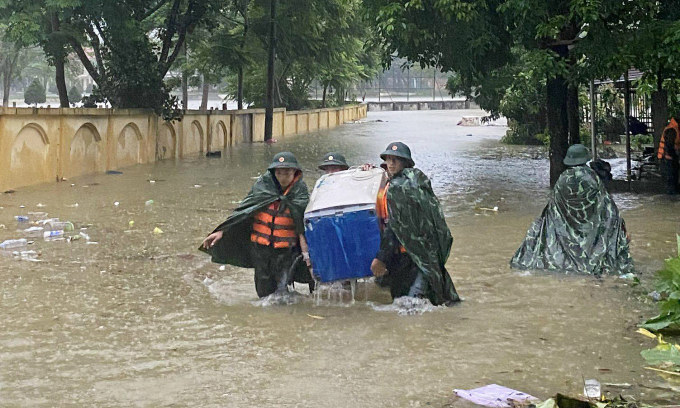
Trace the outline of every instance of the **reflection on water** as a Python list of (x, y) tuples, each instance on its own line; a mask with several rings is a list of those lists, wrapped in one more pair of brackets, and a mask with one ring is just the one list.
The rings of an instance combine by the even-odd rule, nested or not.
[[(644, 369), (640, 351), (655, 344), (634, 333), (637, 324), (655, 311), (642, 288), (631, 289), (624, 280), (565, 276), (536, 272), (526, 277), (508, 268), (508, 261), (548, 199), (548, 165), (545, 152), (535, 147), (501, 146), (498, 141), (506, 129), (502, 126), (456, 127), (463, 111), (370, 113), (366, 122), (264, 144), (240, 145), (225, 152), (222, 158), (173, 161), (124, 168), (121, 174), (78, 177), (63, 183), (24, 188), (11, 195), (0, 195), (0, 240), (21, 237), (13, 216), (39, 211), (75, 223), (74, 235), (84, 232), (89, 239), (47, 242), (35, 236), (33, 244), (16, 251), (36, 251), (25, 256), (41, 262), (29, 262), (13, 255), (0, 257), (1, 322), (0, 345), (0, 406), (184, 406), (217, 407), (269, 406), (284, 407), (369, 407), (442, 406), (450, 403), (454, 388), (468, 389), (496, 382), (543, 398), (558, 392), (577, 394), (583, 389), (582, 378), (597, 378), (602, 383), (630, 383), (629, 395), (671, 402), (675, 396), (657, 388), (660, 377)], [(347, 300), (315, 302), (303, 285), (281, 305), (266, 306), (255, 295), (252, 270), (214, 265), (195, 247), (234, 208), (277, 151), (291, 150), (299, 157), (309, 187), (320, 174), (315, 166), (326, 151), (342, 151), (352, 165), (379, 162), (378, 154), (392, 141), (402, 140), (411, 146), (416, 164), (431, 177), (453, 233), (454, 245), (447, 267), (465, 302), (424, 314), (425, 305), (391, 305), (389, 294), (372, 284), (359, 284), (354, 305)], [(674, 199), (619, 194), (615, 196), (632, 236), (632, 252), (645, 286), (664, 258), (673, 254), (680, 217)]]

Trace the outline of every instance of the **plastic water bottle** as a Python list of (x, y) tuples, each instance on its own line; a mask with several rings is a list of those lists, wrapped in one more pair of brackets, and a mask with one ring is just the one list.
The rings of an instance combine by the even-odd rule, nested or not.
[(51, 231), (45, 231), (43, 235), (44, 238), (46, 239), (63, 236), (64, 235), (64, 231), (62, 230), (53, 230)]
[(74, 225), (69, 221), (53, 221), (46, 224), (46, 228), (49, 230), (54, 231), (62, 230), (63, 231), (73, 231), (74, 229)]
[(1, 243), (0, 244), (0, 249), (10, 249), (15, 248), (22, 247), (27, 245), (27, 240), (25, 239), (15, 239), (13, 240), (7, 240)]
[(43, 232), (44, 228), (42, 227), (35, 226), (24, 230), (24, 234), (25, 233), (29, 236), (40, 236)]
[(29, 221), (29, 217), (27, 216), (23, 216), (23, 215), (21, 216), (16, 216), (14, 217), (16, 221), (21, 223), (22, 222), (27, 222)]
[(58, 222), (59, 220), (59, 218), (48, 218), (50, 219), (45, 219), (36, 221), (36, 224), (45, 226), (46, 225), (53, 222)]

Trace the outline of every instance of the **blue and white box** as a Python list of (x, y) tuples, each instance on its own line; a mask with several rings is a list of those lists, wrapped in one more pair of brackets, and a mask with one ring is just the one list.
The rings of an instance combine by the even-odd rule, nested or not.
[(305, 234), (315, 275), (323, 282), (356, 279), (372, 276), (370, 266), (380, 247), (380, 236), (379, 223), (376, 213), (376, 202), (378, 193), (388, 180), (386, 174), (380, 167), (367, 170), (353, 169), (325, 175), (318, 179), (310, 197), (310, 202), (305, 212)]

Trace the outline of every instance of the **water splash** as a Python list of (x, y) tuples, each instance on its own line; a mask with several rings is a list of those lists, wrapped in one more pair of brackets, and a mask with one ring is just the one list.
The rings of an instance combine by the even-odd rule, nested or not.
[(437, 310), (442, 310), (446, 308), (445, 306), (435, 306), (427, 299), (426, 299), (405, 296), (394, 299), (393, 304), (385, 305), (379, 305), (368, 302), (369, 305), (373, 310), (381, 312), (397, 312), (398, 315), (402, 316), (421, 315), (427, 312), (433, 312)]
[(264, 307), (279, 306), (285, 306), (290, 305), (297, 304), (305, 300), (307, 297), (295, 291), (288, 291), (286, 292), (277, 292), (252, 302), (253, 305), (258, 306)]

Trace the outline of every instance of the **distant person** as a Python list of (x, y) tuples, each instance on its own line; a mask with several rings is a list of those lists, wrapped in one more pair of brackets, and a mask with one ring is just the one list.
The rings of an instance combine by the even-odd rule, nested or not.
[(674, 195), (678, 194), (678, 173), (680, 169), (679, 161), (680, 145), (680, 128), (678, 123), (673, 117), (669, 124), (663, 131), (659, 145), (657, 156), (660, 162), (660, 166), (666, 180), (666, 193), (670, 195)]
[(389, 287), (393, 299), (404, 296), (429, 299), (433, 305), (451, 304), (460, 300), (450, 276), (445, 267), (453, 241), (438, 200), (433, 191), (429, 180), (425, 174), (415, 168), (408, 146), (400, 142), (390, 144), (380, 157), (385, 160), (388, 174), (390, 179), (386, 187), (378, 195), (377, 210), (381, 223), (381, 239), (380, 250), (370, 267), (375, 276), (384, 280)]
[(303, 213), (309, 201), (308, 189), (302, 180), (302, 170), (294, 155), (289, 152), (282, 152), (275, 155), (266, 172), (258, 178), (251, 190), (225, 222), (220, 225), (202, 243), (201, 250), (211, 255), (213, 262), (254, 269), (255, 288), (259, 297), (264, 297), (277, 292), (286, 292), (288, 284), (294, 281), (310, 284), (310, 290), (314, 289), (313, 282), (304, 262), (300, 262), (301, 253), (307, 253), (307, 245), (304, 236)]
[(324, 157), (318, 167), (319, 169), (323, 170), (325, 174), (329, 174), (349, 169), (349, 166), (346, 161), (344, 156), (342, 154), (335, 152), (328, 152)]
[(603, 180), (595, 171), (586, 165), (589, 159), (589, 153), (586, 147), (578, 143), (568, 148), (564, 163), (568, 167), (560, 176), (554, 188), (549, 202), (541, 214), (532, 224), (525, 239), (510, 262), (511, 268), (553, 270), (569, 273), (588, 274), (598, 276), (604, 274), (623, 274), (634, 271), (625, 224), (614, 202), (605, 188)]

